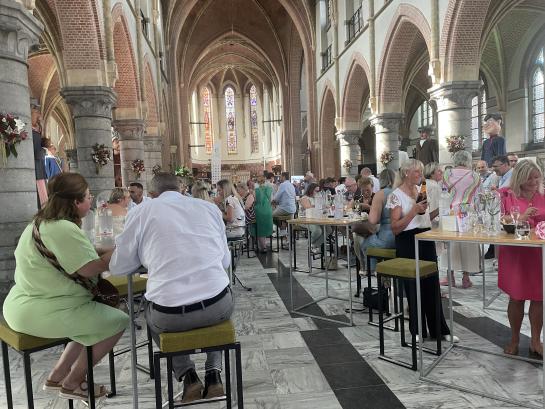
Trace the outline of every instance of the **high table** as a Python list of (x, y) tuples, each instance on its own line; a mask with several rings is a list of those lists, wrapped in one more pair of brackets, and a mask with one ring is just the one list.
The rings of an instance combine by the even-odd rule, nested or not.
[[(349, 295), (348, 299), (329, 295), (328, 281), (329, 281), (327, 265), (325, 270), (326, 286), (326, 295), (316, 300), (298, 307), (294, 307), (293, 288), (293, 268), (292, 253), (294, 244), (293, 240), (289, 240), (290, 276), (290, 288), (291, 312), (301, 315), (342, 324), (347, 322), (335, 319), (311, 314), (300, 311), (309, 306), (329, 298), (345, 301), (349, 301), (349, 323), (353, 326), (352, 295), (352, 285), (350, 259), (350, 226), (355, 223), (361, 222), (362, 218), (349, 218), (345, 217), (341, 219), (329, 218), (301, 218), (289, 220), (287, 221), (289, 229), (289, 237), (292, 237), (294, 225), (318, 225), (323, 228), (328, 227), (346, 228), (347, 246), (348, 273)], [(309, 266), (309, 272), (311, 272), (311, 266)]]
[[(435, 229), (415, 235), (415, 242), (417, 305), (417, 311), (421, 311), (421, 298), (419, 256), (419, 241), (445, 242), (447, 249), (448, 271), (451, 270), (450, 244), (455, 242), (459, 243), (490, 244), (506, 246), (537, 247), (542, 248), (542, 271), (545, 272), (545, 240), (538, 239), (533, 230), (527, 240), (516, 239), (514, 235), (501, 232), (494, 236), (490, 236), (486, 234), (469, 232), (468, 233), (445, 231)], [(420, 379), (432, 383), (497, 400), (533, 408), (541, 407), (530, 403), (502, 397), (462, 386), (433, 379), (428, 376), (433, 369), (440, 363), (453, 348), (458, 348), (490, 354), (508, 358), (542, 364), (542, 361), (533, 359), (493, 352), (478, 348), (463, 346), (455, 344), (451, 341), (450, 345), (434, 361), (428, 368), (424, 368), (423, 361), (422, 315), (418, 312), (419, 344), (419, 355)], [(449, 302), (449, 317), (451, 334), (453, 334), (453, 324), (452, 289), (451, 275), (447, 274), (448, 280)], [(543, 406), (545, 409), (545, 376), (543, 376)], [(545, 294), (545, 279), (542, 286)], [(545, 317), (545, 303), (543, 303), (544, 313)]]

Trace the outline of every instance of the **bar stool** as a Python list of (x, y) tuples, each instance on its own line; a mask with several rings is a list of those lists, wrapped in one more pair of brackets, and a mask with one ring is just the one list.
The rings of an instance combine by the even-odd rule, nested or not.
[[(116, 396), (115, 358), (116, 357), (131, 351), (130, 345), (127, 347), (110, 351), (108, 355), (109, 361), (111, 388), (111, 392), (110, 396)], [(136, 344), (136, 349), (147, 346), (148, 352), (148, 367), (143, 366), (137, 362), (136, 365), (137, 368), (150, 376), (150, 379), (153, 379), (153, 345), (149, 340), (150, 334), (148, 334), (148, 340)], [(110, 276), (105, 278), (118, 289), (120, 298), (126, 298), (128, 295), (128, 278), (125, 276)], [(137, 275), (133, 275), (133, 294), (136, 295), (140, 294), (143, 300), (143, 294), (146, 292), (147, 278)], [(141, 302), (138, 311), (140, 311), (142, 302)], [(142, 328), (135, 324), (138, 329)], [(131, 300), (127, 300), (129, 303)]]
[[(417, 371), (417, 357), (416, 334), (411, 334), (412, 340), (410, 345), (406, 343), (405, 338), (403, 306), (403, 301), (401, 283), (407, 281), (416, 281), (416, 261), (413, 259), (401, 258), (395, 258), (378, 263), (376, 267), (378, 287), (379, 321), (379, 333), (380, 351), (379, 358), (403, 367)], [(408, 363), (385, 355), (384, 348), (384, 321), (382, 305), (383, 289), (381, 281), (385, 276), (396, 280), (399, 287), (398, 291), (399, 311), (401, 344), (403, 347), (410, 346), (412, 355), (412, 363)], [(438, 275), (438, 268), (435, 262), (419, 260), (420, 279), (427, 279)], [(440, 329), (440, 313), (441, 305), (440, 296), (438, 292), (436, 299), (436, 328)], [(437, 355), (441, 355), (441, 337), (437, 336), (437, 350), (435, 351), (425, 348), (423, 350)], [(415, 320), (420, 311), (410, 311)]]
[[(66, 345), (70, 340), (66, 338), (56, 339), (41, 338), (17, 332), (10, 328), (3, 318), (0, 316), (0, 336), (2, 351), (3, 365), (7, 404), (7, 409), (13, 409), (13, 402), (11, 384), (11, 379), (8, 346), (23, 356), (23, 363), (25, 382), (28, 409), (34, 409), (34, 401), (30, 357), (32, 353), (41, 351), (61, 345)], [(93, 365), (92, 350), (92, 346), (87, 346), (88, 373), (87, 378), (89, 395), (88, 400), (89, 404), (89, 408), (94, 409), (96, 405), (94, 393)], [(73, 399), (68, 400), (68, 408), (73, 409)]]
[[(279, 236), (279, 226), (280, 222), (285, 221), (287, 221), (293, 219), (293, 215), (289, 214), (290, 215), (285, 215), (273, 216), (273, 222), (275, 221), (279, 223), (275, 223), (276, 227), (276, 239), (277, 247), (276, 251), (272, 250), (272, 247), (271, 250), (275, 252), (279, 252), (280, 249), (288, 250), (290, 248), (284, 248)], [(271, 248), (272, 246), (272, 237), (271, 239)]]
[(228, 237), (227, 242), (229, 249), (231, 253), (231, 263), (229, 267), (230, 279), (230, 284), (235, 285), (237, 281), (246, 291), (251, 291), (252, 289), (244, 284), (236, 274), (236, 262), (239, 249), (243, 255), (244, 249), (244, 236), (239, 237)]
[[(241, 350), (240, 343), (236, 341), (234, 325), (230, 319), (213, 326), (175, 333), (165, 333), (159, 334), (159, 351), (154, 353), (154, 369), (156, 404), (156, 409), (162, 409), (161, 373), (160, 360), (166, 357), (167, 365), (168, 405), (169, 409), (182, 406), (225, 400), (227, 409), (232, 409), (231, 370), (230, 351), (235, 350), (236, 383), (238, 408), (243, 409), (243, 396)], [(221, 398), (205, 400), (199, 400), (189, 404), (174, 403), (172, 372), (172, 360), (174, 356), (211, 352), (212, 351), (223, 351), (225, 358), (225, 398)]]

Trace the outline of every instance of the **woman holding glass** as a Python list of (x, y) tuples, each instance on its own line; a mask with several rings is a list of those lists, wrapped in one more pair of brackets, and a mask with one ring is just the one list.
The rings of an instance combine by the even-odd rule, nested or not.
[[(525, 301), (530, 300), (529, 317), (531, 330), (530, 353), (536, 355), (541, 359), (543, 352), (543, 346), (540, 339), (543, 323), (542, 304), (543, 300), (542, 283), (541, 248), (505, 246), (499, 246), (498, 273), (498, 287), (509, 295), (508, 316), (511, 328), (511, 340), (504, 350), (505, 354), (517, 355), (521, 327), (524, 314)], [(533, 228), (540, 221), (545, 220), (545, 200), (543, 184), (543, 175), (539, 167), (530, 160), (521, 160), (514, 168), (509, 188), (503, 188), (499, 190), (506, 215), (515, 207), (519, 212), (517, 230), (527, 223)], [(512, 216), (503, 216), (509, 220)]]

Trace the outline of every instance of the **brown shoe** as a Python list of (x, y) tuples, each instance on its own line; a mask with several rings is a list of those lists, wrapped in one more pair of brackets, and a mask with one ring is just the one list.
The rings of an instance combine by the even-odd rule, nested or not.
[(220, 372), (217, 370), (211, 370), (206, 372), (205, 379), (205, 388), (203, 394), (203, 399), (210, 399), (224, 396), (225, 394), (223, 388)]
[(183, 381), (184, 385), (182, 397), (182, 403), (189, 403), (202, 398), (203, 385), (196, 372), (194, 369), (190, 369), (184, 376), (184, 380)]

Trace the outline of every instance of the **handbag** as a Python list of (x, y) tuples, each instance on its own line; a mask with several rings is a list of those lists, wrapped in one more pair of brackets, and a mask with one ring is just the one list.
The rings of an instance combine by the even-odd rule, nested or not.
[(58, 270), (68, 278), (88, 290), (93, 296), (93, 301), (116, 308), (120, 302), (120, 297), (118, 289), (110, 282), (99, 276), (96, 282), (88, 278), (82, 277), (76, 273), (73, 275), (69, 275), (60, 264), (56, 256), (44, 245), (39, 232), (39, 226), (35, 220), (33, 227), (32, 235), (37, 249), (43, 257), (44, 257)]
[(377, 232), (377, 225), (373, 224), (372, 224), (368, 221), (364, 221), (356, 223), (355, 223), (351, 226), (352, 232), (360, 235), (363, 237), (367, 237)]

